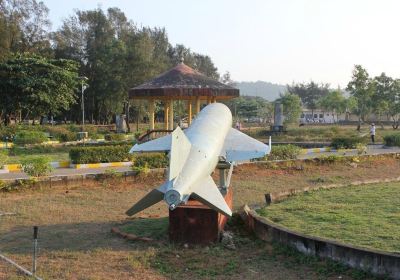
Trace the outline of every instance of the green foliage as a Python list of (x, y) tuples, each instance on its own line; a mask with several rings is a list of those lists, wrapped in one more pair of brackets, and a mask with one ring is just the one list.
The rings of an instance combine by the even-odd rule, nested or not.
[(355, 100), (356, 104), (354, 112), (359, 116), (359, 121), (364, 120), (368, 113), (370, 113), (372, 105), (372, 100), (374, 92), (374, 84), (370, 78), (368, 72), (360, 65), (355, 65), (353, 72), (352, 80), (348, 84), (347, 89), (350, 93), (350, 94)]
[[(337, 90), (331, 91), (326, 95), (322, 97), (318, 100), (319, 107), (328, 111), (330, 111), (336, 113), (336, 119), (338, 114), (344, 113), (346, 110), (346, 103), (347, 101), (343, 94), (343, 92), (339, 89)], [(338, 121), (337, 118), (336, 121)]]
[(262, 118), (272, 118), (273, 111), (272, 104), (263, 98), (262, 97), (242, 96), (238, 98), (235, 98), (225, 102), (230, 109), (234, 117), (243, 118), (261, 117)]
[(23, 171), (30, 176), (37, 177), (48, 175), (53, 169), (49, 162), (51, 162), (49, 157), (43, 156), (28, 156), (20, 161), (22, 166)]
[(24, 54), (17, 54), (0, 64), (0, 101), (6, 114), (13, 114), (15, 110), (20, 111), (24, 110), (30, 113), (31, 116), (36, 117), (47, 115), (49, 113), (56, 114), (64, 110), (68, 110), (75, 101), (75, 91), (77, 87), (78, 79), (78, 66), (76, 62), (70, 60), (58, 59), (50, 59), (26, 53)]
[(134, 162), (133, 166), (138, 167), (159, 168), (164, 168), (169, 165), (168, 164), (168, 158), (166, 154), (162, 153), (146, 153), (142, 154), (139, 154), (135, 155), (133, 160)]
[(276, 100), (281, 103), (282, 103), (283, 107), (283, 111), (285, 119), (285, 123), (297, 123), (300, 116), (302, 110), (300, 97), (297, 95), (287, 92), (283, 94), (281, 94), (279, 99)]
[(319, 157), (316, 160), (322, 163), (326, 163), (330, 164), (332, 163), (341, 162), (345, 160), (346, 159), (342, 156), (338, 155), (327, 155)]
[(288, 85), (287, 87), (288, 93), (295, 95), (296, 95), (300, 98), (303, 105), (310, 109), (317, 109), (318, 101), (329, 93), (329, 85), (327, 84), (322, 84), (320, 85), (312, 81), (310, 83), (306, 84), (299, 83), (299, 84)]
[(76, 141), (77, 139), (77, 133), (69, 129), (65, 126), (50, 126), (45, 128), (45, 130), (50, 133), (50, 135), (61, 142), (65, 142)]
[(14, 143), (19, 145), (32, 144), (39, 144), (44, 142), (48, 140), (48, 139), (44, 133), (40, 131), (33, 131), (21, 130), (23, 131), (18, 131), (15, 137), (14, 142)]
[(336, 149), (355, 149), (360, 145), (358, 144), (362, 144), (364, 141), (363, 139), (359, 137), (354, 137), (350, 136), (348, 137), (345, 136), (341, 137), (336, 137), (332, 139), (331, 146), (332, 147)]
[(3, 166), (7, 163), (8, 159), (8, 155), (6, 151), (0, 150), (0, 169), (4, 167)]
[[(0, 141), (5, 141), (6, 137), (9, 139), (7, 140), (11, 142), (11, 141), (15, 135), (18, 127), (16, 126), (1, 126), (0, 129)], [(0, 107), (1, 109), (1, 105)]]
[(300, 153), (301, 149), (297, 146), (289, 144), (290, 145), (280, 145), (274, 146), (272, 147), (271, 152), (267, 157), (268, 160), (283, 160), (296, 159), (297, 157)]
[(107, 134), (104, 136), (105, 140), (110, 141), (122, 141), (126, 140), (126, 136), (125, 134), (113, 133), (111, 134)]
[(388, 146), (399, 146), (400, 148), (400, 133), (392, 133), (394, 134), (390, 134), (383, 137), (385, 145)]
[(131, 145), (118, 145), (116, 146), (96, 146), (92, 147), (88, 146), (76, 147), (70, 149), (69, 155), (72, 163), (77, 164), (97, 163), (120, 162), (128, 161), (132, 158), (129, 152)]

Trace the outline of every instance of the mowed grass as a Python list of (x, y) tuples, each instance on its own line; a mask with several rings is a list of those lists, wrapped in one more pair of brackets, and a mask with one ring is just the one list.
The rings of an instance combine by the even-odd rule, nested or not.
[[(370, 142), (369, 125), (362, 125), (360, 131), (356, 131), (356, 126), (352, 125), (326, 125), (300, 126), (291, 125), (287, 127), (287, 132), (279, 135), (272, 135), (272, 142), (331, 142), (334, 137), (360, 137), (365, 140), (366, 144)], [(269, 127), (250, 127), (242, 129), (244, 130), (242, 131), (251, 136), (264, 141), (268, 140), (267, 132), (269, 131)], [(394, 130), (389, 126), (385, 126), (382, 130), (382, 126), (376, 126), (376, 133), (375, 142), (383, 142), (383, 136), (396, 132), (400, 132), (400, 130)]]
[(274, 222), (301, 233), (319, 237), (331, 239), (348, 244), (391, 252), (400, 253), (400, 183), (387, 183), (383, 184), (355, 186), (335, 189), (314, 191), (301, 194), (292, 197), (279, 203), (273, 204), (260, 210), (261, 214)]

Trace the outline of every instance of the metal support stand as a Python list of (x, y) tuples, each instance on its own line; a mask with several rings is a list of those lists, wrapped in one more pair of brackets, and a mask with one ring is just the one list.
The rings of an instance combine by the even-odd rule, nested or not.
[(38, 226), (34, 226), (33, 243), (33, 252), (32, 269), (32, 273), (34, 277), (36, 275), (37, 261), (36, 262), (37, 254), (38, 236)]
[(231, 178), (234, 164), (221, 159), (218, 163), (216, 168), (219, 170), (219, 187), (222, 195), (226, 195), (227, 192), (230, 185)]

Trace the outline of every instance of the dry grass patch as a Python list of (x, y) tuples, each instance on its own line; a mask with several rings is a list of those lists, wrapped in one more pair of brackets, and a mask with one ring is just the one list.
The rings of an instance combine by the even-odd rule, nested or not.
[[(84, 181), (83, 185), (78, 181), (68, 186), (60, 185), (52, 188), (43, 186), (12, 192), (0, 192), (0, 211), (17, 212), (16, 216), (0, 217), (0, 251), (30, 269), (31, 264), (31, 251), (32, 225), (39, 225), (39, 245), (38, 274), (46, 279), (222, 279), (337, 279), (339, 275), (344, 279), (361, 278), (346, 269), (332, 268), (331, 264), (314, 260), (303, 259), (302, 255), (295, 254), (249, 236), (235, 221), (227, 229), (233, 232), (236, 249), (230, 250), (219, 244), (202, 247), (187, 248), (178, 245), (174, 246), (160, 238), (160, 242), (134, 242), (125, 240), (116, 236), (110, 232), (111, 228), (124, 226), (141, 220), (128, 218), (123, 213), (151, 189), (162, 183), (164, 179), (161, 174), (144, 177), (124, 179), (111, 176), (102, 178), (98, 181)], [(245, 203), (263, 202), (265, 193), (290, 188), (299, 188), (312, 184), (311, 179), (322, 176), (340, 181), (352, 180), (361, 178), (392, 177), (400, 169), (399, 161), (395, 159), (380, 159), (369, 162), (361, 162), (357, 168), (339, 164), (323, 165), (308, 163), (302, 166), (276, 167), (262, 165), (250, 165), (237, 167), (233, 176), (234, 204), (236, 209)], [(167, 216), (167, 208), (165, 204), (159, 203), (139, 214), (149, 227), (156, 220)], [(25, 279), (10, 266), (0, 261), (0, 279)], [(158, 235), (163, 228), (150, 229), (141, 224), (137, 233), (149, 232), (150, 236)]]

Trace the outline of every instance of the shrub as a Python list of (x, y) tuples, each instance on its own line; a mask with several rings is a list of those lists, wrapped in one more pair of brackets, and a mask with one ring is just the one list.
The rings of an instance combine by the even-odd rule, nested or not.
[(120, 134), (115, 133), (111, 134), (107, 134), (104, 136), (105, 140), (110, 141), (122, 141), (126, 140), (126, 135), (124, 134)]
[(392, 133), (394, 134), (390, 134), (383, 137), (385, 145), (388, 146), (400, 146), (400, 133)]
[(14, 146), (9, 149), (9, 155), (12, 156), (21, 156), (30, 155), (56, 153), (65, 153), (69, 151), (71, 147), (67, 146), (62, 146), (42, 145), (36, 145), (28, 148), (26, 147)]
[(163, 168), (167, 166), (168, 166), (168, 158), (166, 154), (162, 153), (147, 153), (143, 154), (139, 154), (135, 155), (133, 161), (134, 161), (133, 168)]
[(0, 127), (0, 140), (3, 141), (4, 141), (6, 137), (10, 140), (13, 139), (16, 133), (17, 127), (15, 126), (2, 126), (4, 127)]
[(316, 161), (318, 161), (322, 163), (327, 163), (329, 164), (337, 162), (343, 161), (346, 159), (342, 156), (338, 155), (324, 155), (322, 156), (317, 158)]
[(297, 157), (300, 153), (301, 149), (297, 146), (289, 144), (290, 145), (280, 145), (274, 146), (272, 147), (271, 152), (267, 157), (268, 160), (283, 160), (296, 159)]
[(331, 146), (336, 149), (353, 149), (357, 148), (358, 145), (363, 143), (363, 139), (359, 137), (336, 137), (332, 139)]
[(68, 131), (67, 131), (63, 133), (58, 136), (58, 140), (61, 142), (66, 142), (77, 141), (78, 139), (77, 133), (72, 132)]
[(46, 128), (46, 131), (50, 133), (50, 135), (61, 142), (77, 141), (77, 133), (72, 131), (65, 126), (51, 126)]
[(7, 163), (8, 159), (8, 156), (6, 152), (4, 151), (0, 151), (0, 169), (4, 167), (3, 166)]
[(22, 166), (23, 171), (29, 175), (30, 176), (37, 177), (46, 175), (50, 173), (53, 169), (51, 165), (50, 164), (50, 159), (49, 157), (41, 156), (30, 156), (25, 158), (20, 161)]
[(15, 143), (20, 145), (31, 144), (37, 144), (45, 142), (48, 139), (44, 133), (40, 131), (30, 131), (25, 130), (17, 132), (17, 133), (14, 140)]
[(85, 146), (72, 148), (69, 153), (70, 158), (72, 163), (77, 164), (97, 163), (118, 162), (129, 161), (131, 158), (131, 154), (128, 153), (132, 145), (119, 145), (115, 146)]

